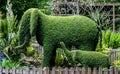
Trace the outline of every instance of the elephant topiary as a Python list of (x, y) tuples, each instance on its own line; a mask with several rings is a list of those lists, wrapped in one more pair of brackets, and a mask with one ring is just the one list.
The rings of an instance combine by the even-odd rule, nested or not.
[(72, 16), (52, 16), (43, 14), (40, 10), (33, 8), (31, 8), (26, 11), (22, 17), (20, 24), (19, 35), (19, 45), (15, 48), (18, 49), (25, 49), (29, 44), (30, 40), (32, 36), (36, 36), (36, 38), (39, 44), (44, 46), (44, 53), (43, 62), (42, 66), (45, 67), (51, 67), (55, 65), (55, 62), (56, 48), (60, 47), (59, 46), (59, 42), (63, 41), (69, 49), (72, 46), (76, 46), (74, 47), (78, 48), (82, 50), (85, 50), (94, 51), (96, 47), (98, 41), (99, 31), (97, 25), (94, 21), (87, 17), (78, 15)]

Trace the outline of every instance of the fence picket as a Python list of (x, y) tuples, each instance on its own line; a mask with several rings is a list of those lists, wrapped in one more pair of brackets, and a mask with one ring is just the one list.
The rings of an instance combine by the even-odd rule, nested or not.
[(118, 72), (117, 68), (114, 68), (114, 74), (118, 74)]
[(68, 68), (65, 68), (65, 74), (68, 74)]
[(109, 74), (113, 74), (113, 67), (110, 67), (109, 72)]
[(91, 68), (88, 68), (87, 70), (87, 74), (91, 74)]
[(2, 74), (2, 67), (0, 67), (0, 74)]
[(7, 67), (3, 70), (5, 70), (5, 74), (9, 74), (8, 67)]
[(24, 73), (22, 72), (22, 68), (20, 66), (19, 70), (19, 74), (20, 74)]
[(98, 74), (102, 74), (102, 69), (103, 68), (99, 67), (98, 72)]
[(22, 74), (26, 74), (26, 70), (22, 70)]
[(49, 74), (49, 69), (50, 68), (46, 67), (43, 69), (44, 73), (45, 74)]
[(93, 68), (93, 74), (97, 74), (97, 68)]
[(82, 67), (80, 67), (79, 70), (80, 74), (82, 74)]
[(14, 66), (12, 69), (12, 74), (16, 74), (16, 71)]
[(42, 68), (41, 66), (37, 72), (37, 74), (43, 74)]
[(104, 71), (104, 74), (108, 74), (108, 70), (107, 67)]
[(61, 67), (59, 68), (58, 69), (58, 74), (62, 74), (63, 69)]
[(70, 70), (70, 74), (74, 74), (74, 68), (71, 67)]
[(16, 69), (16, 74), (19, 74), (19, 69)]
[(82, 74), (85, 74), (85, 68), (83, 66), (82, 70)]
[(31, 74), (36, 74), (36, 68), (34, 66), (32, 71), (34, 72)]
[(79, 68), (77, 67), (76, 66), (75, 73), (76, 74), (80, 74)]
[(30, 70), (30, 74), (33, 74), (33, 70)]
[(9, 70), (7, 66), (5, 69), (5, 74), (9, 74)]
[(25, 74), (30, 74), (29, 69), (29, 67), (27, 67), (25, 71)]
[(56, 73), (55, 69), (56, 70), (54, 66), (52, 69), (52, 74), (55, 74)]

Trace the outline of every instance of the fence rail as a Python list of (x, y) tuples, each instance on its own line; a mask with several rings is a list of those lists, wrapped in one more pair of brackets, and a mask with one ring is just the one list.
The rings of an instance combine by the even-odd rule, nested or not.
[(52, 70), (48, 70), (50, 69), (46, 67), (47, 68), (42, 69), (42, 67), (40, 68), (34, 68), (30, 69), (28, 68), (24, 69), (20, 68), (16, 69), (17, 68), (8, 69), (8, 67), (7, 67), (3, 69), (1, 67), (0, 70), (0, 74), (120, 74), (120, 73), (117, 68), (110, 67), (109, 69), (105, 68), (106, 69), (100, 68), (92, 68), (94, 69), (82, 67), (81, 69), (81, 67), (71, 68), (57, 68), (53, 67)]

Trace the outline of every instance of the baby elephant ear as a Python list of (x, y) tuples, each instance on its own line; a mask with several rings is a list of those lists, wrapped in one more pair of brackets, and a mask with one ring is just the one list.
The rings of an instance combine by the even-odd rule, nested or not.
[(65, 42), (60, 42), (60, 44), (62, 48), (66, 48), (65, 44), (63, 43)]

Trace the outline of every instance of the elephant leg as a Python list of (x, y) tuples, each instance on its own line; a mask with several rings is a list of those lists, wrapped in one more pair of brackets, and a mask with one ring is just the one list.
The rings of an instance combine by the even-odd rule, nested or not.
[(55, 65), (55, 63), (54, 59), (55, 61), (56, 51), (53, 44), (47, 42), (43, 44), (44, 48), (44, 53), (43, 60), (42, 67), (49, 67), (50, 68)]

